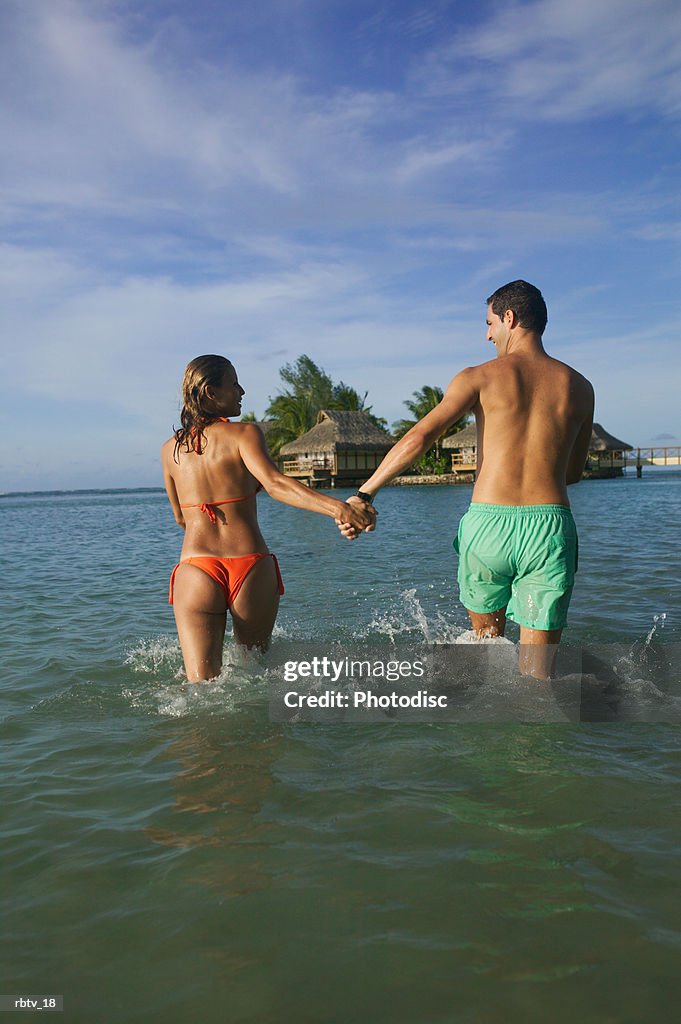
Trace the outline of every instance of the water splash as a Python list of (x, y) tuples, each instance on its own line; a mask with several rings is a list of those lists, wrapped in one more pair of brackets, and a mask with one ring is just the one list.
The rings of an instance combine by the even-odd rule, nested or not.
[(409, 611), (418, 629), (426, 642), (431, 642), (431, 635), (427, 617), (421, 603), (417, 597), (415, 588), (402, 592), (402, 596)]
[(405, 635), (414, 637), (414, 621), (419, 626), (416, 637), (428, 639), (429, 635), (426, 616), (418, 600), (415, 588), (403, 592), (399, 596), (401, 601), (401, 605), (376, 616), (370, 620), (365, 630), (358, 634), (363, 640), (369, 637), (374, 633), (386, 637), (393, 645), (397, 637)]
[(508, 646), (515, 647), (512, 641), (505, 637), (498, 636), (478, 637), (473, 629), (462, 631), (453, 641), (456, 644), (491, 644), (499, 646)]
[(416, 594), (416, 587), (402, 592), (399, 596), (399, 604), (383, 614), (375, 614), (365, 629), (355, 633), (355, 637), (362, 640), (368, 639), (377, 634), (382, 637), (387, 637), (392, 644), (400, 637), (432, 644), (447, 644), (455, 642), (462, 628), (453, 622), (451, 618), (439, 611), (429, 619), (423, 606)]
[(648, 680), (654, 680), (658, 686), (663, 685), (668, 674), (669, 666), (665, 651), (665, 646), (656, 644), (657, 633), (664, 628), (667, 615), (663, 612), (654, 615), (652, 625), (645, 636), (637, 640), (625, 654), (620, 657), (616, 663), (615, 667), (623, 676), (628, 683), (641, 682), (643, 676)]
[[(181, 668), (176, 672), (172, 682), (154, 681), (154, 685), (148, 685), (133, 689), (129, 688), (123, 691), (123, 695), (135, 710), (167, 717), (179, 718), (196, 714), (222, 715), (234, 713), (254, 703), (262, 706), (266, 691), (267, 669), (262, 655), (231, 644), (224, 647), (221, 673), (214, 679), (197, 683), (188, 682)], [(144, 662), (141, 671), (152, 671)]]
[(653, 624), (646, 637), (644, 643), (644, 647), (648, 647), (651, 643), (659, 627), (661, 632), (664, 628), (667, 615), (666, 612), (662, 612), (653, 616)]
[(124, 664), (129, 667), (136, 673), (155, 674), (173, 672), (177, 675), (178, 669), (181, 670), (181, 655), (179, 643), (176, 637), (162, 636), (143, 640), (136, 646), (127, 651)]

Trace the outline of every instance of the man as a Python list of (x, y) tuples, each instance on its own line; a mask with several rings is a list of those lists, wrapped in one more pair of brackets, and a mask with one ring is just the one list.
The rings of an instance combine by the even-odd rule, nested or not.
[[(441, 403), (403, 436), (352, 500), (370, 505), (379, 489), (407, 468), (437, 441), (447, 428), (468, 411), (476, 414), (478, 467), (471, 505), (461, 521), (454, 545), (459, 554), (458, 583), (476, 637), (503, 636), (507, 616), (520, 624), (520, 669), (526, 674), (550, 679), (572, 591), (577, 562), (577, 537), (566, 488), (581, 479), (592, 430), (594, 397), (592, 385), (575, 370), (547, 354), (541, 341), (548, 315), (540, 290), (520, 279), (498, 289), (488, 298), (487, 337), (496, 347), (496, 359), (462, 370), (450, 383)], [(344, 536), (357, 535), (351, 528), (343, 527)]]

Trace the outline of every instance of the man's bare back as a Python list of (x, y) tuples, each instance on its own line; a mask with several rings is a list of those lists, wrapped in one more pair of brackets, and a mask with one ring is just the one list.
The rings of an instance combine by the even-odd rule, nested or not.
[(581, 477), (591, 432), (593, 392), (588, 381), (573, 369), (533, 347), (525, 348), (476, 367), (478, 399), (474, 407), (478, 432), (477, 476), (472, 501), (502, 505), (569, 504), (566, 486)]

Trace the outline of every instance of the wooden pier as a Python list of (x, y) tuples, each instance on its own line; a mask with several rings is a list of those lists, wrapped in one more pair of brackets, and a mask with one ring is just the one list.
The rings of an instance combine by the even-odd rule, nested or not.
[(637, 477), (641, 478), (643, 466), (666, 466), (681, 465), (681, 446), (665, 446), (663, 447), (633, 448), (629, 451), (623, 452), (589, 452), (586, 470), (592, 470), (597, 471), (609, 469), (618, 469), (623, 470), (630, 467), (636, 467)]
[(333, 486), (335, 482), (333, 478), (334, 462), (333, 457), (319, 457), (300, 460), (285, 460), (282, 465), (283, 474), (296, 478), (310, 487), (324, 487)]

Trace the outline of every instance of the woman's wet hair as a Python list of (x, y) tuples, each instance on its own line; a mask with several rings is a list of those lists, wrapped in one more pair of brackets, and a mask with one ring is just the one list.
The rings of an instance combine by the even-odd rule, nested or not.
[(512, 310), (518, 319), (519, 325), (527, 329), (537, 331), (541, 336), (546, 326), (548, 317), (545, 301), (539, 289), (523, 280), (516, 280), (497, 289), (486, 301), (491, 307), (493, 313), (502, 318), (507, 310)]
[(179, 452), (182, 447), (186, 451), (192, 450), (201, 455), (205, 448), (204, 428), (220, 418), (207, 394), (208, 389), (218, 387), (223, 383), (227, 370), (233, 366), (226, 357), (218, 355), (202, 355), (190, 361), (186, 368), (182, 383), (182, 406), (180, 414), (181, 427), (174, 431), (175, 442), (174, 455), (175, 461), (179, 461)]

